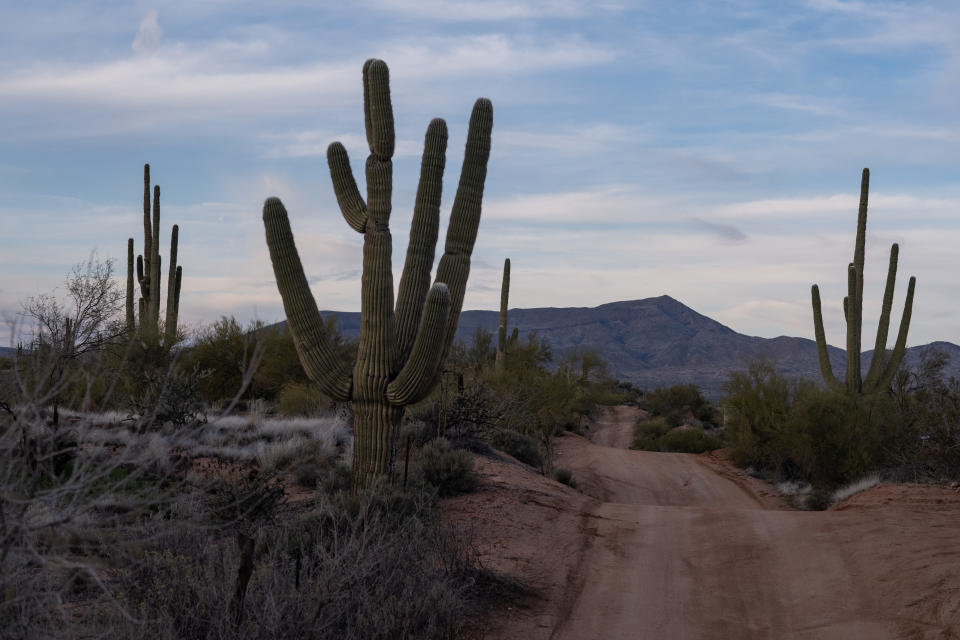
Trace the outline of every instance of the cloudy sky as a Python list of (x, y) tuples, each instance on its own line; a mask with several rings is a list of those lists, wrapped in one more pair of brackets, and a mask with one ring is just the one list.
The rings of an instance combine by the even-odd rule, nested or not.
[(918, 2), (815, 0), (696, 2), (597, 2), (573, 0), (359, 0), (353, 3), (228, 1), (37, 0), (0, 7), (0, 314), (10, 318), (27, 296), (56, 288), (69, 268), (95, 251), (124, 267), (127, 236), (142, 244), (142, 164), (148, 161), (161, 191), (164, 246), (172, 223), (179, 222), (183, 320), (195, 326), (226, 314), (273, 321), (283, 318), (259, 219), (264, 197), (279, 195), (287, 205), (308, 276), (322, 309), (359, 310), (361, 239), (341, 218), (329, 182), (324, 149), (334, 139), (345, 143), (358, 176), (365, 157), (360, 67), (367, 57), (382, 57), (390, 66), (398, 138), (392, 224), (397, 278), (406, 244), (423, 134), (431, 117), (446, 118), (450, 131), (443, 219), (452, 204), (471, 104), (480, 95), (493, 100), (495, 122), (484, 209), (465, 308), (496, 309), (502, 261), (512, 258), (511, 307), (584, 306), (667, 294), (745, 334), (812, 336), (809, 285), (820, 283), (830, 343), (843, 344), (841, 303), (852, 253), (861, 168), (872, 168), (867, 249), (865, 343), (872, 340), (891, 242), (901, 243), (895, 314), (899, 317), (909, 275), (918, 277), (910, 344), (960, 339), (960, 10), (953, 0)]

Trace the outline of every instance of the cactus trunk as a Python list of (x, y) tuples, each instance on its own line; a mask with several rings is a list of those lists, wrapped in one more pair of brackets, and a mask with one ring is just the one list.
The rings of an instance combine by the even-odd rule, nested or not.
[(508, 257), (504, 262), (500, 306), (500, 315), (498, 327), (498, 334), (495, 367), (498, 372), (502, 372), (506, 366), (507, 328), (508, 305), (510, 276), (510, 260)]
[(387, 64), (379, 60), (368, 60), (363, 66), (364, 119), (370, 154), (366, 161), (367, 201), (358, 190), (344, 146), (337, 141), (328, 147), (328, 163), (336, 197), (348, 226), (364, 234), (363, 269), (361, 280), (361, 328), (356, 361), (352, 368), (334, 357), (316, 303), (309, 288), (282, 203), (276, 198), (267, 199), (263, 212), (267, 243), (289, 326), (304, 370), (332, 399), (352, 401), (354, 420), (353, 490), (363, 490), (393, 471), (396, 432), (406, 406), (424, 398), (434, 385), (456, 329), (478, 228), (492, 124), (492, 108), (488, 100), (477, 99), (470, 122), (460, 183), (452, 209), (445, 249), (431, 287), (430, 276), (439, 226), (439, 212), (447, 137), (446, 123), (434, 119), (427, 131), (409, 244), (396, 302), (393, 297), (392, 240), (389, 224), (392, 204), (392, 158), (395, 140)]
[(897, 244), (892, 245), (885, 289), (873, 357), (866, 376), (862, 378), (861, 365), (863, 293), (863, 279), (865, 260), (865, 245), (869, 184), (869, 169), (864, 168), (862, 176), (854, 261), (848, 265), (847, 294), (843, 302), (846, 325), (846, 367), (845, 384), (841, 385), (832, 372), (823, 325), (818, 285), (813, 285), (811, 290), (815, 332), (821, 371), (824, 379), (831, 388), (845, 388), (849, 394), (874, 393), (888, 389), (891, 381), (905, 354), (907, 333), (911, 316), (915, 285), (915, 277), (910, 279), (897, 341), (891, 354), (887, 357), (886, 348), (896, 275), (899, 248)]
[(128, 337), (132, 337), (134, 333), (136, 324), (134, 305), (134, 240), (128, 238), (127, 257), (127, 272), (126, 295), (126, 328)]

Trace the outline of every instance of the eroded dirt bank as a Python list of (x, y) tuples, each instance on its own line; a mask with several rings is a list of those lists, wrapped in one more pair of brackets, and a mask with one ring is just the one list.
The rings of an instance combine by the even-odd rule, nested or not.
[(479, 493), (450, 502), (447, 513), (459, 522), (470, 522), (485, 564), (523, 579), (541, 591), (542, 597), (521, 608), (507, 606), (492, 614), (488, 638), (692, 638), (960, 638), (960, 497), (949, 488), (882, 484), (829, 512), (791, 511), (766, 485), (746, 476), (715, 455), (664, 454), (624, 450), (637, 410), (620, 406), (589, 430), (589, 439), (571, 435), (558, 439), (558, 465), (572, 469), (582, 493), (531, 473), (518, 465), (485, 459), (477, 463), (485, 485)]

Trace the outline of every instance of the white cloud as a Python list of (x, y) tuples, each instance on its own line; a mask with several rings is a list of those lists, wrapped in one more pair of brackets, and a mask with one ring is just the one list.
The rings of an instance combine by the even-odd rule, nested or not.
[(757, 95), (751, 98), (757, 103), (776, 108), (804, 112), (824, 116), (843, 116), (847, 113), (837, 105), (834, 100), (826, 100), (820, 97), (782, 93), (769, 93)]
[[(827, 217), (846, 215), (848, 220), (854, 221), (859, 204), (859, 191), (850, 193), (811, 197), (767, 199), (733, 203), (713, 208), (715, 214), (726, 218), (783, 217), (808, 219), (812, 216)], [(868, 218), (880, 216), (901, 219), (903, 225), (915, 223), (918, 218), (955, 218), (960, 209), (960, 198), (934, 198), (904, 194), (892, 194), (881, 192), (872, 192), (869, 197)]]
[[(327, 130), (310, 130), (286, 133), (267, 137), (269, 146), (264, 154), (265, 158), (287, 158), (320, 156), (325, 157), (328, 145), (335, 140), (341, 142), (347, 150), (350, 157), (355, 160), (366, 157), (369, 150), (365, 136), (349, 133), (333, 133)], [(424, 142), (406, 139), (397, 139), (395, 146), (394, 158), (411, 157), (418, 157), (422, 155)]]
[(535, 131), (512, 129), (495, 129), (493, 135), (493, 143), (496, 149), (504, 148), (509, 152), (516, 150), (529, 150), (569, 156), (581, 156), (585, 154), (611, 153), (616, 149), (645, 142), (651, 137), (640, 128), (608, 123), (596, 123), (583, 126), (572, 126), (560, 127), (551, 131)]
[(620, 11), (621, 7), (616, 3), (587, 2), (582, 0), (492, 0), (485, 1), (468, 0), (380, 0), (376, 3), (381, 8), (387, 9), (401, 14), (428, 18), (433, 20), (455, 22), (475, 22), (498, 21), (535, 18), (560, 18), (571, 19), (583, 17), (590, 12)]
[[(269, 47), (259, 40), (230, 42), (221, 40), (198, 45), (160, 44), (152, 54), (89, 64), (38, 62), (0, 79), (0, 100), (19, 109), (29, 107), (31, 113), (42, 114), (46, 108), (56, 114), (70, 113), (69, 119), (58, 115), (45, 125), (33, 128), (33, 136), (93, 135), (154, 128), (185, 122), (218, 126), (244, 118), (253, 119), (280, 114), (312, 114), (327, 107), (359, 104), (361, 58), (279, 63), (271, 59)], [(386, 43), (371, 53), (388, 61), (395, 79), (394, 94), (413, 95), (440, 78), (453, 82), (447, 93), (454, 95), (468, 90), (471, 102), (477, 89), (465, 87), (464, 78), (470, 78), (470, 86), (501, 87), (505, 77), (516, 77), (545, 70), (587, 66), (609, 62), (614, 56), (612, 50), (577, 37), (559, 43), (551, 39), (534, 40), (495, 33), (455, 37), (438, 37)]]
[(148, 53), (152, 53), (157, 47), (163, 34), (163, 30), (158, 23), (158, 13), (156, 9), (150, 9), (143, 18), (140, 23), (138, 33), (130, 46), (137, 52), (143, 54)]
[(496, 200), (489, 200), (484, 203), (484, 219), (525, 223), (534, 222), (552, 225), (561, 224), (589, 225), (593, 223), (614, 224), (634, 224), (664, 220), (664, 212), (672, 211), (676, 214), (679, 199), (645, 196), (631, 186), (615, 185), (581, 191), (523, 195)]

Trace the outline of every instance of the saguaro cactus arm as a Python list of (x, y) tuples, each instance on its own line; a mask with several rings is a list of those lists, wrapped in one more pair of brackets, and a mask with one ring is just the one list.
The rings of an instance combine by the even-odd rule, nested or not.
[(498, 371), (502, 371), (506, 365), (507, 327), (508, 305), (510, 277), (510, 259), (506, 258), (504, 262), (500, 306), (500, 314), (498, 326), (498, 331), (496, 357), (495, 366)]
[(401, 362), (405, 361), (413, 345), (424, 302), (429, 288), (439, 230), (439, 216), (442, 192), (442, 180), (445, 167), (445, 156), (448, 138), (446, 123), (440, 118), (432, 120), (428, 127), (425, 136), (419, 181), (405, 262), (399, 285), (396, 305), (398, 356)]
[(402, 406), (421, 401), (429, 393), (439, 372), (443, 347), (443, 340), (449, 320), (450, 306), (450, 297), (446, 285), (437, 282), (430, 289), (423, 310), (419, 330), (408, 359), (396, 378), (388, 385), (386, 397), (393, 405)]
[(179, 286), (182, 275), (182, 268), (177, 265), (177, 258), (179, 227), (174, 223), (171, 234), (171, 243), (165, 318), (165, 331), (164, 344), (169, 347), (175, 342), (177, 330), (177, 316), (179, 297)]
[(890, 357), (886, 360), (883, 372), (871, 386), (865, 389), (869, 392), (875, 392), (887, 389), (901, 364), (906, 352), (906, 344), (912, 309), (916, 281), (915, 277), (910, 277), (906, 299), (896, 342)]
[(862, 319), (862, 307), (857, 295), (858, 279), (857, 269), (854, 263), (849, 263), (848, 268), (848, 294), (845, 314), (847, 318), (847, 348), (846, 383), (848, 390), (852, 393), (859, 393), (861, 389), (860, 364), (860, 327)]
[(126, 327), (128, 334), (132, 335), (135, 329), (136, 322), (134, 308), (134, 239), (129, 237), (127, 248), (127, 271), (126, 294)]
[(320, 314), (306, 279), (292, 235), (286, 210), (278, 198), (269, 198), (264, 205), (263, 214), (267, 243), (278, 288), (281, 294), (289, 328), (292, 332), (299, 357), (308, 375), (319, 384), (323, 392), (335, 400), (344, 401), (350, 399), (351, 379), (349, 368), (335, 356), (330, 346)]
[(886, 366), (886, 347), (895, 286), (898, 257), (898, 244), (894, 243), (891, 247), (889, 264), (880, 317), (873, 355), (864, 383), (864, 387), (874, 387), (878, 378), (882, 376)]
[(335, 194), (343, 216), (349, 226), (359, 233), (363, 233), (366, 225), (367, 215), (367, 208), (354, 179), (347, 152), (340, 142), (335, 142), (330, 144), (327, 151), (328, 165)]
[(143, 206), (144, 216), (143, 220), (144, 230), (144, 251), (142, 255), (138, 257), (138, 261), (137, 266), (139, 283), (141, 287), (141, 295), (144, 300), (150, 300), (150, 295), (149, 278), (151, 274), (152, 244), (152, 223), (150, 209), (150, 169), (149, 164), (144, 164), (144, 195)]
[(149, 304), (151, 319), (149, 328), (156, 341), (159, 337), (160, 280), (161, 266), (159, 249), (160, 237), (160, 186), (155, 184), (153, 195), (153, 225), (152, 248), (152, 259), (150, 273), (150, 300)]
[(451, 297), (450, 319), (444, 344), (444, 358), (452, 343), (456, 332), (470, 268), (470, 259), (475, 242), (480, 218), (482, 199), (490, 150), (493, 118), (492, 104), (488, 99), (480, 98), (475, 102), (471, 116), (460, 179), (453, 205), (445, 243), (445, 251), (437, 267), (435, 281), (447, 284)]
[(822, 375), (825, 381), (831, 388), (838, 389), (843, 387), (832, 371), (832, 366), (830, 362), (823, 322), (819, 290), (817, 285), (813, 285), (811, 290), (815, 336), (817, 346), (819, 363)]

